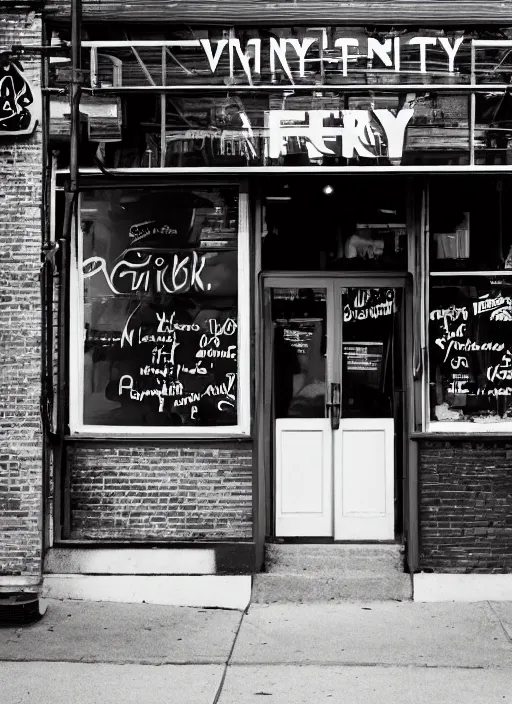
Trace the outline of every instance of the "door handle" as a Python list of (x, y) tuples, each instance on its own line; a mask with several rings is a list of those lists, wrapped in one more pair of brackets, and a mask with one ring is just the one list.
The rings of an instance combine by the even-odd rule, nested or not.
[(331, 422), (331, 429), (335, 430), (339, 429), (341, 413), (341, 392), (340, 383), (334, 382), (330, 384), (330, 402), (325, 403)]

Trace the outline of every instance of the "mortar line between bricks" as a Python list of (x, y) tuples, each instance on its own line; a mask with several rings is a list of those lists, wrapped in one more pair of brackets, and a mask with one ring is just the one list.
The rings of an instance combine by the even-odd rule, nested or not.
[(503, 632), (508, 643), (512, 643), (512, 638), (509, 634), (506, 628), (499, 615), (495, 610), (491, 602), (487, 601), (485, 603), (487, 604), (491, 612), (494, 616), (496, 620), (497, 620)]
[(223, 671), (219, 685), (214, 697), (212, 704), (218, 704), (220, 697), (222, 693), (229, 666), (230, 666), (232, 657), (234, 650), (242, 624), (243, 620), (247, 613), (249, 606), (242, 612), (241, 616), (235, 636), (229, 653)]

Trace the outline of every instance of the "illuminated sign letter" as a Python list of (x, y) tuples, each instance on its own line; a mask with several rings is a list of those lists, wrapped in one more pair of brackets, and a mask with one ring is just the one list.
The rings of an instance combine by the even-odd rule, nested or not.
[(444, 38), (440, 37), (439, 41), (441, 45), (447, 54), (449, 62), (449, 72), (454, 72), (454, 62), (455, 56), (460, 46), (463, 41), (463, 37), (458, 37), (454, 42), (453, 47), (451, 46), (448, 38)]
[(377, 39), (373, 38), (368, 38), (368, 59), (373, 59), (374, 55), (378, 56), (381, 61), (388, 67), (392, 65), (392, 60), (389, 55), (392, 49), (392, 43), (391, 39), (386, 39), (383, 45)]
[(347, 76), (348, 52), (348, 46), (359, 46), (359, 42), (357, 39), (349, 38), (340, 38), (335, 41), (335, 47), (341, 48), (341, 57), (343, 69), (343, 76)]
[(420, 72), (425, 74), (426, 70), (426, 45), (436, 45), (436, 38), (422, 37), (415, 37), (409, 40), (409, 44), (414, 45), (419, 45), (420, 49)]
[(216, 51), (214, 56), (211, 48), (211, 44), (210, 40), (202, 39), (201, 38), (200, 42), (207, 57), (211, 71), (213, 74), (216, 70), (223, 51), (228, 44), (228, 40), (224, 39), (218, 41)]
[(388, 156), (391, 159), (401, 158), (402, 156), (406, 128), (414, 113), (413, 108), (407, 108), (399, 111), (396, 116), (389, 110), (385, 109), (377, 109), (373, 111), (383, 128), (387, 136)]

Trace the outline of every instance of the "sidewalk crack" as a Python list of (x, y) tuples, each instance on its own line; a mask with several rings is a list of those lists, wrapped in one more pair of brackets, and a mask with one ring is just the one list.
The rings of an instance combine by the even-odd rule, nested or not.
[(491, 602), (486, 601), (487, 605), (498, 622), (506, 638), (507, 642), (512, 643), (512, 639), (500, 616), (493, 606)]
[(247, 614), (248, 606), (242, 613), (233, 641), (231, 648), (226, 661), (224, 667), (220, 682), (213, 700), (212, 704), (218, 704), (221, 695), (223, 690), (224, 684), (227, 674), (228, 669), (231, 664), (232, 657), (244, 617)]

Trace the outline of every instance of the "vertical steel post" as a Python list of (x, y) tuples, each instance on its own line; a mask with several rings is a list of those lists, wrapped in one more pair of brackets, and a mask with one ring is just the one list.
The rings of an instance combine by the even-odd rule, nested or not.
[(65, 192), (65, 209), (63, 231), (59, 241), (60, 249), (59, 325), (59, 400), (57, 414), (57, 426), (59, 441), (56, 450), (56, 467), (58, 474), (60, 496), (58, 498), (60, 519), (59, 526), (62, 539), (70, 536), (70, 484), (69, 469), (66, 454), (65, 436), (68, 431), (69, 379), (69, 345), (70, 285), (70, 264), (71, 240), (73, 229), (76, 225), (79, 181), (80, 105), (81, 30), (81, 0), (71, 0), (71, 72), (69, 89), (70, 111), (70, 173)]
[[(42, 242), (40, 278), (41, 336), (41, 390), (40, 408), (43, 431), (42, 436), (42, 484), (43, 490), (42, 513), (42, 543), (41, 555), (42, 567), (46, 550), (50, 543), (51, 530), (49, 523), (52, 508), (49, 504), (50, 488), (51, 444), (51, 419), (53, 404), (53, 381), (52, 377), (53, 361), (53, 268), (50, 256), (53, 246), (51, 239), (50, 213), (51, 191), (51, 160), (48, 153), (49, 135), (50, 98), (47, 93), (43, 93), (42, 99), (43, 109), (42, 117), (43, 149), (42, 153), (43, 167), (42, 213)], [(48, 88), (49, 60), (48, 55), (42, 54), (41, 83), (43, 88)], [(43, 46), (49, 44), (46, 29), (43, 24), (42, 35)]]
[(71, 120), (70, 131), (70, 186), (69, 190), (75, 195), (78, 191), (79, 172), (78, 153), (80, 134), (80, 79), (81, 57), (81, 28), (82, 0), (72, 0), (71, 5), (71, 74), (70, 97), (70, 116)]

